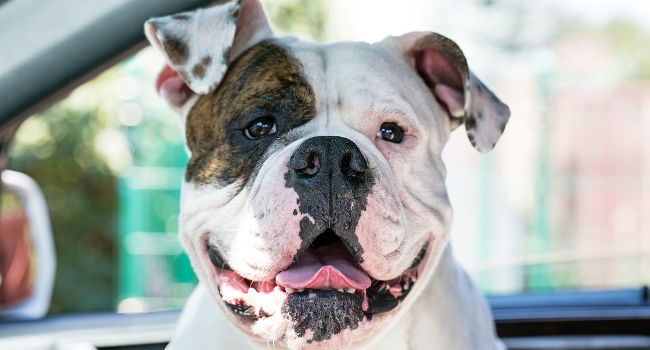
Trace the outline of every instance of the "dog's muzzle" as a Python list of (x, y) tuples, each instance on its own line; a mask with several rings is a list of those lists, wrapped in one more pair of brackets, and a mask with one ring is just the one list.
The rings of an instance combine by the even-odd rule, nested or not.
[(226, 263), (216, 246), (206, 244), (208, 255), (215, 269), (219, 291), (228, 308), (244, 319), (260, 319), (280, 313), (285, 317), (295, 322), (297, 335), (301, 336), (308, 330), (313, 331), (312, 341), (324, 340), (344, 329), (356, 329), (364, 319), (372, 319), (373, 315), (391, 311), (408, 295), (417, 279), (419, 266), (427, 250), (428, 243), (424, 244), (420, 253), (402, 275), (389, 281), (375, 280), (362, 267), (364, 250), (355, 232), (362, 212), (366, 209), (367, 201), (375, 181), (373, 171), (360, 149), (350, 139), (333, 136), (320, 136), (307, 139), (291, 155), (285, 175), (285, 187), (293, 189), (298, 196), (298, 211), (294, 211), (293, 215), (302, 215), (299, 233), (301, 244), (291, 264), (268, 281), (253, 281), (243, 278)]

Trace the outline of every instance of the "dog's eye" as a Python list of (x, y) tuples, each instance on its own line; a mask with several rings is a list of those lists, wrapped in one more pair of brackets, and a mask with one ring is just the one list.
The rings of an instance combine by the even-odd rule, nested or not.
[(254, 120), (244, 131), (245, 136), (249, 139), (256, 139), (276, 132), (276, 127), (275, 118), (268, 116)]
[(402, 128), (398, 124), (394, 122), (384, 122), (381, 126), (378, 134), (382, 139), (390, 142), (399, 143), (402, 141), (404, 133)]

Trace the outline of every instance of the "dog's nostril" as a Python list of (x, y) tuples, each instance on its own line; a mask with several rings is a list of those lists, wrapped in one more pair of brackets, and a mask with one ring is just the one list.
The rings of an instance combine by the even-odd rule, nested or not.
[(309, 157), (308, 164), (304, 169), (301, 169), (303, 173), (307, 174), (308, 175), (314, 175), (319, 171), (320, 167), (320, 160), (317, 153), (313, 152), (312, 152)]
[(321, 167), (321, 161), (318, 153), (312, 150), (308, 150), (302, 152), (294, 153), (289, 161), (288, 166), (299, 174), (311, 176), (317, 174)]
[(349, 178), (355, 178), (361, 175), (368, 170), (367, 163), (363, 156), (355, 154), (350, 152), (350, 153), (345, 154), (341, 161), (341, 172)]

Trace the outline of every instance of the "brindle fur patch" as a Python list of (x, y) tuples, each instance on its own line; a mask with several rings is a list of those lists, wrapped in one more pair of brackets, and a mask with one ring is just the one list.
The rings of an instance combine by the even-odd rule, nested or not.
[(182, 39), (172, 36), (168, 36), (166, 35), (162, 43), (163, 47), (169, 58), (174, 65), (179, 65), (184, 64), (187, 60), (189, 56), (189, 50), (187, 45)]
[(192, 72), (193, 76), (200, 79), (204, 77), (205, 75), (206, 70), (206, 66), (205, 66), (200, 63), (198, 63), (193, 67)]
[[(198, 184), (217, 184), (222, 186), (239, 181), (242, 186), (247, 183), (268, 147), (280, 136), (312, 119), (315, 114), (315, 99), (312, 89), (303, 76), (301, 64), (283, 48), (269, 40), (260, 43), (250, 48), (229, 65), (225, 76), (217, 88), (209, 94), (200, 96), (188, 114), (186, 125), (186, 134), (187, 144), (192, 154), (186, 169), (186, 180)], [(257, 139), (249, 140), (244, 134), (244, 130), (256, 120), (268, 116), (275, 117), (277, 132)]]
[(210, 56), (206, 56), (201, 59), (200, 63), (195, 64), (192, 70), (192, 72), (193, 76), (199, 79), (203, 78), (205, 75), (207, 69), (211, 63), (212, 62), (212, 58)]
[(180, 13), (182, 14), (176, 14), (172, 16), (173, 19), (180, 20), (188, 20), (190, 17), (188, 15), (184, 14)]

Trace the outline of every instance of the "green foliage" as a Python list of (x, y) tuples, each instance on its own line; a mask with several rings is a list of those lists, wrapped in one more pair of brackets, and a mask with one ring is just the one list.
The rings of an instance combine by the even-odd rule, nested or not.
[(631, 66), (632, 71), (631, 78), (646, 80), (650, 80), (650, 34), (642, 29), (638, 23), (619, 19), (611, 22), (603, 29), (622, 64), (627, 64)]
[(21, 202), (19, 198), (15, 195), (7, 192), (3, 190), (0, 194), (0, 216), (4, 212), (17, 210), (21, 210)]
[(309, 39), (320, 41), (324, 40), (327, 15), (326, 3), (321, 0), (267, 0), (263, 1), (269, 17), (275, 28), (280, 34), (301, 35)]
[(106, 126), (102, 118), (98, 118), (99, 110), (71, 108), (60, 103), (43, 114), (30, 118), (21, 129), (10, 153), (9, 168), (29, 174), (41, 187), (47, 200), (55, 241), (58, 265), (50, 313), (113, 309), (114, 300), (114, 256), (116, 197), (115, 179), (103, 158), (96, 153), (94, 145), (97, 135)]

